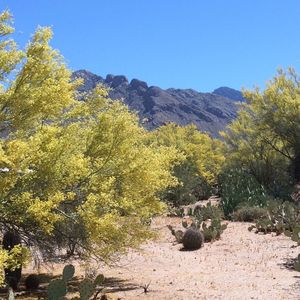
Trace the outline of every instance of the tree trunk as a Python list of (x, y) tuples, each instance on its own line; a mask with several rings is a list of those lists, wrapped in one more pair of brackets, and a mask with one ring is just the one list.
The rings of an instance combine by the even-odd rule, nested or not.
[[(16, 290), (18, 286), (18, 284), (21, 278), (22, 267), (12, 270), (8, 269), (4, 269), (5, 276), (5, 280), (9, 287), (10, 287), (14, 290)], [(8, 250), (8, 251), (14, 248), (14, 246), (21, 244), (21, 240), (20, 235), (16, 232), (10, 231), (8, 231), (4, 233), (2, 245), (3, 249)]]
[(294, 164), (294, 178), (296, 182), (300, 182), (300, 153), (298, 153), (295, 155)]

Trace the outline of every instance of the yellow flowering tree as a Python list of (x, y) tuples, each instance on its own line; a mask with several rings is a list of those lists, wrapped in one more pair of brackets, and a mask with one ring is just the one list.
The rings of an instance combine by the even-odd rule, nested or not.
[(212, 187), (217, 184), (217, 178), (225, 159), (222, 152), (222, 142), (212, 138), (207, 134), (200, 132), (195, 125), (191, 125), (183, 127), (171, 123), (161, 127), (154, 131), (151, 136), (152, 140), (157, 144), (169, 147), (175, 147), (182, 157), (178, 159), (177, 163), (174, 167), (173, 172), (179, 183), (176, 187), (169, 188), (164, 194), (164, 198), (176, 206), (193, 202), (210, 196), (212, 191)]
[(273, 80), (268, 83), (266, 89), (262, 92), (258, 89), (251, 91), (245, 91), (244, 96), (247, 100), (240, 111), (237, 119), (231, 124), (223, 135), (227, 145), (227, 150), (228, 164), (235, 165), (240, 168), (243, 168), (261, 184), (265, 186), (271, 194), (277, 197), (281, 197), (288, 196), (290, 192), (288, 188), (292, 183), (300, 180), (300, 85), (298, 77), (293, 69), (289, 69), (287, 73), (280, 70)]
[[(178, 156), (178, 150), (148, 142), (148, 133), (139, 126), (137, 116), (129, 112), (126, 106), (120, 102), (109, 100), (107, 91), (103, 86), (99, 86), (92, 92), (84, 96), (84, 101), (76, 101), (76, 88), (81, 82), (71, 82), (70, 73), (58, 52), (49, 45), (52, 35), (50, 28), (39, 28), (24, 51), (18, 50), (16, 45), (8, 36), (13, 30), (9, 13), (5, 12), (0, 15), (0, 87), (0, 225), (2, 229), (13, 229), (18, 231), (29, 246), (36, 245), (46, 254), (53, 254), (57, 248), (68, 248), (69, 254), (80, 253), (84, 256), (94, 255), (103, 260), (109, 259), (114, 254), (138, 245), (152, 235), (149, 229), (149, 222), (152, 216), (163, 211), (164, 205), (159, 201), (158, 194), (167, 187), (176, 184), (176, 180), (171, 173), (172, 166)], [(0, 253), (0, 265), (4, 266), (5, 257)]]

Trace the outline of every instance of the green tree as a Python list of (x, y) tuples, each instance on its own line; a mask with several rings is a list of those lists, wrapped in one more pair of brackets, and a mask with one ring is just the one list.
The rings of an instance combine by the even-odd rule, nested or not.
[(229, 126), (227, 131), (223, 135), (228, 146), (227, 151), (228, 162), (244, 167), (261, 184), (268, 188), (269, 192), (275, 196), (280, 197), (287, 196), (291, 191), (287, 188), (293, 185), (291, 184), (300, 180), (300, 91), (300, 87), (298, 77), (293, 69), (289, 69), (287, 73), (280, 70), (273, 80), (269, 82), (265, 90), (262, 93), (258, 88), (254, 91), (245, 91), (244, 96), (247, 100), (240, 111), (236, 120)]

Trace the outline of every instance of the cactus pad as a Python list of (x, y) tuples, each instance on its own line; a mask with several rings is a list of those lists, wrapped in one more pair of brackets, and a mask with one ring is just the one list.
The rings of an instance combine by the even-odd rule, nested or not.
[(59, 300), (66, 295), (67, 291), (66, 282), (60, 279), (56, 279), (51, 281), (48, 287), (48, 299), (51, 300)]
[(81, 283), (79, 287), (80, 297), (81, 300), (88, 300), (93, 294), (95, 290), (95, 283), (88, 279), (84, 279)]
[(66, 265), (63, 270), (63, 280), (66, 282), (72, 279), (73, 275), (74, 277), (75, 270), (74, 266), (70, 264), (71, 265)]
[(103, 274), (100, 274), (95, 278), (94, 283), (95, 286), (100, 285), (102, 285), (104, 283), (105, 279), (105, 278)]

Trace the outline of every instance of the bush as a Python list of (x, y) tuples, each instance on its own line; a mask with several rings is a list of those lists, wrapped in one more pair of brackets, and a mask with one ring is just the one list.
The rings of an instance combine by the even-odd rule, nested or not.
[(267, 202), (270, 197), (267, 193), (266, 189), (256, 181), (252, 175), (241, 169), (235, 168), (226, 170), (221, 174), (219, 178), (219, 182), (221, 187), (221, 194), (222, 198), (221, 203), (225, 217), (230, 218), (232, 214), (242, 202), (250, 206), (256, 206), (261, 207), (265, 206)]
[(234, 221), (245, 222), (252, 222), (257, 220), (261, 218), (266, 218), (268, 215), (267, 209), (266, 208), (256, 207), (245, 206), (238, 209), (234, 212), (233, 212), (231, 217)]
[(249, 231), (255, 229), (256, 233), (257, 232), (269, 233), (274, 232), (278, 235), (285, 232), (293, 232), (294, 229), (299, 227), (300, 221), (300, 205), (294, 203), (288, 202), (274, 201), (270, 201), (267, 205), (267, 216), (263, 216), (256, 221), (255, 225), (249, 227)]
[(211, 196), (212, 192), (212, 188), (204, 178), (200, 176), (195, 164), (189, 160), (186, 160), (179, 165), (175, 166), (173, 171), (173, 175), (178, 179), (179, 183), (177, 186), (169, 188), (160, 195), (162, 200), (171, 204), (176, 207), (178, 207), (182, 205), (186, 205), (194, 203), (200, 200), (207, 199)]

